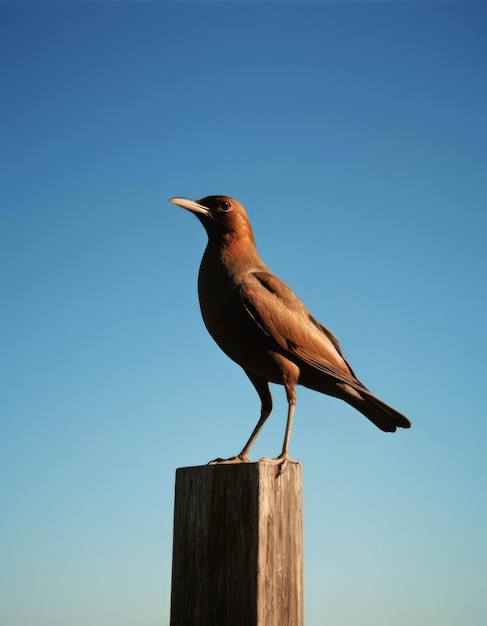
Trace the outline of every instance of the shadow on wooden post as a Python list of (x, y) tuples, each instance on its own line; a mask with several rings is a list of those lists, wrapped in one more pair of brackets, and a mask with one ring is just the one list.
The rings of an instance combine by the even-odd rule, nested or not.
[(302, 465), (289, 463), (282, 474), (278, 476), (275, 465), (263, 462), (229, 465), (210, 465), (177, 469), (176, 473), (171, 608), (171, 626), (303, 626), (302, 497)]

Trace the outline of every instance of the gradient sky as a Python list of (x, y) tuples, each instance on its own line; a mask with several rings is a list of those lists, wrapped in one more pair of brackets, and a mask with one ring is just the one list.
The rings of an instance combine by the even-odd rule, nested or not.
[[(202, 326), (195, 282), (207, 236), (195, 217), (166, 201), (173, 196), (232, 195), (248, 208), (262, 260), (297, 292), (314, 315), (338, 336), (351, 366), (370, 389), (412, 419), (412, 430), (385, 435), (345, 403), (300, 388), (290, 452), (304, 467), (305, 626), (483, 626), (487, 620), (485, 351), (486, 346), (486, 114), (487, 10), (484, 2), (0, 2), (1, 114), (1, 409), (0, 624), (7, 626), (166, 626), (169, 620), (174, 470), (239, 452), (258, 418), (259, 400), (241, 369), (221, 353)], [(275, 386), (275, 409), (253, 451), (253, 459), (280, 453), (287, 408), (283, 388)]]

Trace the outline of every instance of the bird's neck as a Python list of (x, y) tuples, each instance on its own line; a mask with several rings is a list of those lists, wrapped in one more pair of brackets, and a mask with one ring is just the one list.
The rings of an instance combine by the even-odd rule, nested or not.
[(231, 274), (246, 267), (263, 266), (256, 248), (252, 231), (250, 230), (243, 232), (231, 232), (225, 233), (220, 237), (217, 245), (210, 241), (204, 256), (215, 256), (212, 261), (217, 261), (223, 265), (227, 270)]

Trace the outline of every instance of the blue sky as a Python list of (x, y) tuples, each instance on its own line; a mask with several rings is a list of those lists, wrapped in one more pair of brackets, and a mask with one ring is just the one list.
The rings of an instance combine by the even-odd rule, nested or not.
[[(242, 371), (219, 351), (205, 331), (197, 303), (196, 278), (207, 235), (193, 216), (166, 201), (173, 196), (232, 195), (247, 207), (263, 261), (298, 293), (314, 315), (338, 336), (351, 366), (371, 390), (411, 418), (413, 429), (386, 436), (345, 403), (300, 388), (290, 452), (304, 467), (305, 609), (306, 626), (431, 626), (479, 626), (486, 622), (485, 379), (486, 82), (486, 4), (469, 2), (0, 2), (1, 112), (1, 268), (2, 318), (0, 476), (1, 623), (7, 626), (165, 626), (169, 616), (174, 475), (176, 468), (236, 454), (245, 442), (258, 416), (259, 400)], [(253, 458), (277, 455), (283, 442), (286, 408), (283, 388), (273, 387), (275, 409), (253, 450)]]

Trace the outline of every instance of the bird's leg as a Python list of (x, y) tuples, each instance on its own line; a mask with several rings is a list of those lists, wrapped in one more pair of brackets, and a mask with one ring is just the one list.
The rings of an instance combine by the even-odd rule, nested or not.
[(262, 458), (261, 461), (278, 464), (278, 468), (277, 475), (279, 476), (284, 470), (288, 462), (297, 463), (297, 462), (290, 459), (288, 451), (294, 415), (296, 403), (296, 394), (294, 388), (294, 382), (289, 382), (290, 381), (284, 383), (288, 402), (288, 409), (286, 429), (283, 444), (282, 453), (275, 459)]
[(288, 459), (288, 450), (290, 438), (294, 416), (296, 401), (294, 397), (294, 403), (289, 403), (288, 407), (288, 411), (287, 422), (283, 446), (281, 454), (279, 458), (283, 458)]
[(230, 463), (248, 462), (252, 462), (248, 455), (249, 452), (265, 422), (269, 416), (272, 410), (272, 398), (268, 384), (265, 380), (258, 378), (247, 372), (246, 373), (258, 393), (261, 400), (261, 410), (260, 417), (253, 431), (243, 449), (237, 456), (226, 459), (222, 459), (220, 458), (210, 462), (210, 464), (223, 463), (232, 464)]
[(242, 450), (238, 456), (238, 458), (242, 458), (243, 460), (250, 461), (248, 454), (252, 446), (257, 438), (260, 431), (268, 417), (269, 413), (262, 411), (259, 420), (252, 433), (249, 439)]

